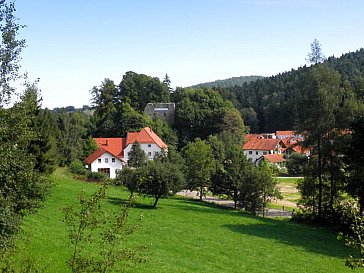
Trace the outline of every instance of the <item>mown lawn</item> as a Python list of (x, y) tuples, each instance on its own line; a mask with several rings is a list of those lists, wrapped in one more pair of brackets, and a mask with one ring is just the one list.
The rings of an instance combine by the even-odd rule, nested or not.
[[(138, 198), (136, 207), (131, 210), (130, 217), (131, 221), (137, 220), (140, 214), (144, 215), (140, 229), (129, 237), (129, 243), (133, 245), (146, 245), (145, 255), (148, 257), (147, 262), (135, 265), (131, 272), (278, 272), (303, 272), (307, 273), (340, 272), (353, 272), (344, 266), (344, 258), (349, 250), (343, 246), (342, 242), (336, 240), (336, 236), (333, 232), (323, 229), (292, 223), (286, 220), (265, 219), (251, 216), (205, 203), (181, 198), (161, 199), (157, 209), (150, 209), (153, 200), (145, 198)], [(82, 189), (90, 193), (94, 192), (98, 188), (97, 184), (81, 182), (70, 178), (59, 171), (54, 175), (56, 184), (52, 194), (46, 201), (45, 205), (37, 214), (27, 217), (24, 226), (25, 233), (29, 235), (29, 253), (40, 263), (46, 265), (47, 272), (70, 272), (64, 263), (71, 253), (68, 243), (67, 228), (63, 222), (63, 215), (62, 208), (70, 204), (77, 204), (77, 196)], [(106, 204), (109, 210), (115, 209), (128, 194), (119, 188), (110, 188)]]

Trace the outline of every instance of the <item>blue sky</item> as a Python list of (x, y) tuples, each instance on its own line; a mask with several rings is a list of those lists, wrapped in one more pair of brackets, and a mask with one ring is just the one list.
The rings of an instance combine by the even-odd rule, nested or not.
[(78, 107), (90, 103), (90, 89), (106, 78), (110, 78), (118, 84), (127, 70), (145, 74), (162, 79), (167, 72), (174, 86), (187, 86), (199, 83), (232, 77), (254, 75), (271, 76), (304, 65), (312, 41), (316, 38), (320, 41), (325, 56), (340, 56), (344, 53), (357, 50), (364, 46), (364, 1), (360, 0), (183, 0), (168, 1), (164, 0), (64, 0), (60, 1), (38, 0), (16, 0), (16, 16), (20, 18), (20, 23), (27, 25), (21, 32), (21, 36), (27, 40), (27, 47), (22, 54), (22, 70), (28, 73), (30, 82), (40, 77), (39, 86), (42, 92), (44, 107), (52, 108), (72, 105)]

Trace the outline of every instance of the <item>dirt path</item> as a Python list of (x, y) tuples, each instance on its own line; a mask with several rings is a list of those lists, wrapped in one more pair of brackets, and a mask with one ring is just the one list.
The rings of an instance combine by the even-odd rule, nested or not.
[[(231, 207), (232, 209), (234, 206), (234, 202), (231, 200), (227, 200), (218, 198), (211, 196), (207, 196), (202, 199), (202, 201), (211, 203), (227, 207)], [(289, 211), (276, 209), (268, 209), (266, 215), (268, 217), (291, 217), (292, 215), (293, 214)], [(197, 191), (194, 191), (184, 190), (179, 192), (178, 191), (177, 195), (184, 196), (189, 198), (198, 199), (200, 198)]]

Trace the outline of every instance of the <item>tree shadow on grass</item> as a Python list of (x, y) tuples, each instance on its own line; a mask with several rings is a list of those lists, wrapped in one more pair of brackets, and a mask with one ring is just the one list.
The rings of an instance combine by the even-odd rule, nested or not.
[(253, 236), (275, 241), (284, 245), (303, 248), (307, 251), (343, 259), (348, 256), (350, 250), (341, 242), (337, 240), (334, 232), (326, 229), (296, 223), (289, 221), (283, 221), (256, 217), (259, 219), (259, 223), (237, 224), (228, 224), (224, 225), (227, 229), (244, 235)]
[(192, 211), (200, 213), (218, 214), (219, 215), (223, 214), (230, 215), (238, 215), (242, 214), (246, 214), (242, 212), (234, 209), (230, 207), (226, 207), (221, 205), (207, 202), (196, 199), (183, 197), (170, 197), (170, 199), (176, 200), (176, 203), (172, 204), (163, 204), (163, 206), (166, 206), (173, 207), (180, 210)]
[(237, 211), (232, 208), (200, 201), (195, 199), (177, 198), (174, 199), (182, 203), (174, 205), (169, 205), (178, 209), (218, 215), (224, 214), (234, 217), (230, 220), (235, 224), (225, 224), (223, 227), (243, 235), (253, 236), (275, 241), (283, 245), (302, 248), (306, 251), (339, 258), (344, 259), (348, 254), (352, 254), (349, 248), (345, 247), (342, 241), (338, 241), (334, 232), (325, 228), (317, 227), (296, 223), (288, 220), (265, 218)]
[[(128, 199), (124, 199), (119, 197), (108, 197), (107, 200), (110, 204), (117, 205), (117, 206), (126, 205), (128, 204)], [(151, 205), (146, 204), (144, 203), (138, 202), (134, 202), (132, 205), (133, 208), (144, 209), (158, 209), (158, 207), (156, 207), (156, 208)]]

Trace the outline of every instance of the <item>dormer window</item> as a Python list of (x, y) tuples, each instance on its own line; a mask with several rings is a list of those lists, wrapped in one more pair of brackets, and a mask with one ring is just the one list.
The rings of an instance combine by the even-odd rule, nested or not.
[(98, 163), (101, 163), (101, 158), (99, 158), (98, 161)]

